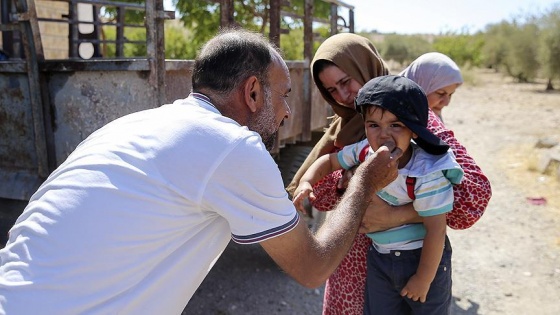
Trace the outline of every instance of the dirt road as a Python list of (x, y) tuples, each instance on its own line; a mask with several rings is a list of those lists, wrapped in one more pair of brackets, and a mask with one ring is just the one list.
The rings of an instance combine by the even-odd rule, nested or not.
[[(457, 301), (456, 314), (560, 314), (560, 180), (534, 171), (542, 158), (550, 149), (536, 149), (535, 144), (542, 139), (560, 140), (560, 93), (543, 93), (544, 84), (516, 84), (493, 73), (477, 73), (477, 87), (471, 87), (467, 85), (460, 89), (444, 117), (446, 123), (469, 150), (490, 179), (493, 189), (493, 196), (485, 214), (475, 226), (465, 231), (449, 231), (454, 249), (453, 270), (454, 277), (453, 294)], [(533, 205), (529, 199), (546, 201), (546, 205)]]
[[(464, 74), (469, 82), (459, 89), (455, 95), (451, 106), (444, 111), (445, 124), (454, 130), (457, 138), (466, 146), (490, 179), (493, 187), (493, 197), (483, 218), (469, 230), (448, 232), (453, 246), (453, 289), (454, 303), (451, 314), (460, 315), (534, 314), (545, 315), (560, 315), (560, 183), (552, 176), (546, 176), (534, 171), (539, 159), (547, 150), (534, 148), (538, 140), (545, 138), (560, 141), (560, 92), (543, 94), (544, 84), (518, 84), (489, 71)], [(226, 251), (185, 310), (185, 314), (321, 314), (322, 288), (311, 290), (303, 288), (280, 272), (258, 246), (248, 247), (232, 245)], [(526, 198), (544, 198), (546, 205), (533, 205)]]

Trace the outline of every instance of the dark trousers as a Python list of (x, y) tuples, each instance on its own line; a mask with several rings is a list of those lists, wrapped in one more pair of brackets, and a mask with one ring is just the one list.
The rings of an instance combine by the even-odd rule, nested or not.
[(452, 284), (451, 261), (452, 249), (446, 236), (445, 246), (438, 270), (429, 290), (425, 303), (414, 301), (406, 297), (402, 297), (400, 293), (411, 276), (415, 274), (419, 264), (422, 249), (398, 251), (392, 251), (388, 254), (381, 254), (371, 246), (368, 251), (364, 314), (369, 315), (406, 314), (423, 315), (450, 314), (450, 309), (452, 298), (451, 288)]

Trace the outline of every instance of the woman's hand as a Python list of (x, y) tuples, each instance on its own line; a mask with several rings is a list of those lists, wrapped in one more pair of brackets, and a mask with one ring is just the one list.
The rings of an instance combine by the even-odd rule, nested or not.
[(394, 208), (386, 202), (376, 195), (372, 199), (363, 217), (359, 233), (363, 233), (376, 232), (386, 230), (394, 226), (390, 224), (391, 210), (392, 212)]
[(370, 203), (363, 217), (359, 233), (366, 233), (382, 231), (405, 224), (416, 223), (421, 223), (422, 219), (414, 209), (412, 203), (399, 206), (392, 206), (376, 195)]

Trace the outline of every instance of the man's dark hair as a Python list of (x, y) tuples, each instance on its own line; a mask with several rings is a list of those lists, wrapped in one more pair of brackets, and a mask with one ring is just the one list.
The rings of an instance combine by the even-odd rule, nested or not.
[(237, 86), (251, 76), (255, 76), (267, 86), (268, 81), (267, 79), (268, 69), (272, 62), (272, 52), (278, 50), (265, 37), (260, 34), (240, 29), (229, 29), (223, 31), (204, 45), (195, 61), (193, 70), (192, 81), (193, 91), (196, 92), (202, 89), (209, 89), (225, 95)]

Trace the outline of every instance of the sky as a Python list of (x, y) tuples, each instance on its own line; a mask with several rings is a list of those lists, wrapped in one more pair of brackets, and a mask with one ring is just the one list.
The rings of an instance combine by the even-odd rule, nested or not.
[[(542, 12), (549, 9), (555, 4), (560, 6), (560, 0), (383, 0), (339, 0), (354, 7), (355, 21), (355, 31), (377, 31), (381, 33), (416, 34), (422, 33), (437, 34), (449, 32), (474, 33), (485, 28), (489, 24), (495, 24), (505, 20), (511, 21), (515, 17), (525, 17), (531, 14), (542, 16)], [(164, 0), (164, 9), (173, 10), (172, 0)], [(341, 9), (339, 14), (345, 18), (349, 17), (347, 11)]]
[[(485, 28), (489, 24), (495, 24), (505, 20), (511, 21), (515, 17), (525, 17), (531, 14), (542, 16), (543, 11), (551, 9), (554, 4), (560, 6), (560, 0), (444, 0), (341, 0), (342, 2), (354, 6), (355, 31), (377, 31), (381, 33), (416, 34), (421, 33), (438, 34), (448, 32), (463, 32), (474, 33)], [(344, 10), (338, 13), (344, 17), (349, 16)]]

